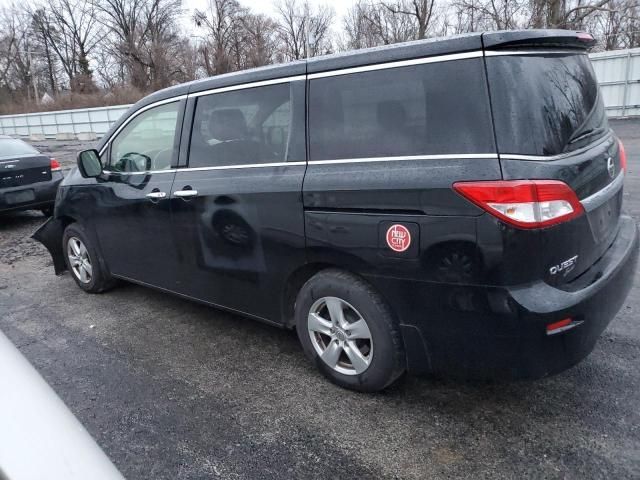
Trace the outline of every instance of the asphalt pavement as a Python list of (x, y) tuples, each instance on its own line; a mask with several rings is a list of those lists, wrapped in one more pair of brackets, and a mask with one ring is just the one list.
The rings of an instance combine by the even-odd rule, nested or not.
[[(469, 384), (428, 378), (408, 378), (390, 390), (374, 395), (353, 393), (330, 384), (306, 361), (295, 334), (138, 286), (126, 284), (104, 295), (89, 295), (79, 290), (69, 275), (54, 277), (51, 259), (42, 247), (27, 237), (45, 220), (37, 211), (0, 216), (0, 329), (13, 341), (62, 398), (128, 479), (384, 478), (640, 478), (640, 280), (638, 276), (626, 302), (587, 360), (559, 375), (534, 382)], [(640, 120), (611, 122), (626, 144), (629, 166), (625, 182), (624, 209), (640, 221)], [(72, 165), (77, 144), (46, 142), (36, 146)]]

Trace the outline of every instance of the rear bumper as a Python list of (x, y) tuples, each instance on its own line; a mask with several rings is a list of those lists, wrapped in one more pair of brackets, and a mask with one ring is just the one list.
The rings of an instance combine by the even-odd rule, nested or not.
[[(52, 179), (49, 181), (30, 184), (17, 187), (6, 188), (0, 189), (0, 212), (31, 209), (45, 208), (54, 204), (58, 187), (64, 177), (61, 171), (52, 172)], [(10, 200), (6, 195), (29, 190), (33, 190), (33, 198), (27, 201), (21, 202), (15, 202)]]
[[(638, 259), (638, 232), (634, 221), (628, 217), (621, 217), (619, 232), (613, 244), (601, 259), (592, 267), (598, 269), (597, 280), (577, 291), (561, 291), (542, 282), (510, 288), (496, 287), (475, 287), (404, 281), (379, 277), (370, 279), (387, 297), (391, 305), (395, 307), (401, 320), (410, 371), (418, 373), (432, 373), (461, 378), (494, 379), (534, 379), (561, 372), (582, 360), (591, 352), (601, 334), (622, 306), (631, 288)], [(553, 335), (547, 335), (546, 326), (568, 317), (580, 324), (573, 328)]]

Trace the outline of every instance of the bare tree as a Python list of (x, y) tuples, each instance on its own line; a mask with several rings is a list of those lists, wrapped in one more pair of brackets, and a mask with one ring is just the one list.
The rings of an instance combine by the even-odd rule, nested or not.
[(31, 13), (34, 29), (42, 39), (48, 55), (49, 49), (55, 53), (68, 79), (68, 84), (72, 90), (82, 92), (95, 90), (89, 62), (89, 56), (102, 37), (101, 27), (96, 20), (94, 5), (83, 0), (52, 0), (46, 5), (38, 5)]
[[(417, 39), (427, 38), (429, 28), (434, 17), (435, 0), (417, 0), (413, 1), (402, 0), (398, 1), (359, 2), (354, 5), (345, 19), (348, 43), (353, 46), (363, 43), (368, 46), (397, 43)], [(355, 35), (361, 36), (358, 39)]]
[(583, 21), (581, 27), (588, 31), (597, 32), (597, 36), (600, 41), (598, 47), (603, 50), (610, 50), (620, 48), (631, 48), (640, 46), (640, 3), (636, 0), (611, 0), (607, 9), (595, 11)]
[(414, 35), (414, 39), (421, 39), (426, 38), (428, 29), (433, 18), (434, 10), (435, 0), (401, 0), (399, 1), (382, 1), (382, 5), (394, 15), (404, 15), (410, 17), (415, 23), (416, 27), (416, 31)]
[(363, 0), (357, 0), (347, 12), (343, 20), (343, 28), (346, 40), (344, 49), (357, 49), (373, 47), (382, 43), (377, 31), (370, 20), (373, 15), (371, 11), (374, 8), (370, 4)]
[(34, 97), (37, 102), (37, 95), (34, 95), (38, 87), (38, 72), (33, 59), (33, 45), (29, 27), (28, 17), (24, 11), (15, 5), (0, 11), (1, 32), (0, 43), (0, 85), (10, 100), (13, 96), (30, 100)]
[(32, 27), (35, 43), (35, 47), (39, 50), (43, 57), (46, 64), (46, 69), (49, 89), (52, 95), (55, 95), (57, 91), (57, 83), (56, 78), (58, 74), (58, 62), (51, 43), (51, 22), (48, 13), (43, 9), (37, 9), (31, 13), (32, 23)]
[(312, 8), (307, 0), (301, 2), (297, 0), (282, 0), (275, 5), (278, 13), (278, 35), (282, 45), (282, 58), (288, 60), (295, 60), (330, 53), (332, 49), (332, 42), (330, 36), (330, 30), (334, 15), (333, 10), (326, 5), (319, 5), (316, 9)]
[(245, 64), (247, 68), (262, 66), (273, 63), (277, 47), (276, 39), (277, 25), (274, 20), (262, 14), (257, 15), (247, 14), (242, 17), (242, 24), (245, 31), (246, 48), (246, 60)]
[(205, 43), (201, 48), (207, 75), (213, 75), (233, 71), (232, 46), (241, 26), (241, 18), (245, 11), (236, 0), (209, 0), (209, 5), (206, 11), (196, 10), (193, 18), (196, 26), (205, 29)]
[(471, 24), (462, 31), (493, 30), (500, 30), (522, 28), (526, 15), (522, 15), (527, 9), (529, 5), (526, 0), (459, 0), (456, 5), (462, 10), (462, 14)]
[[(48, 90), (67, 106), (85, 93), (101, 91), (112, 101), (134, 100), (146, 92), (195, 78), (330, 53), (334, 48), (355, 49), (457, 33), (514, 28), (563, 28), (589, 30), (599, 41), (597, 49), (640, 47), (640, 0), (355, 0), (335, 31), (333, 9), (304, 0), (274, 0), (275, 15), (256, 14), (244, 0), (209, 0), (206, 9), (189, 12), (193, 22), (190, 28), (184, 29), (182, 0), (21, 0), (0, 8), (0, 105), (14, 105), (16, 110), (35, 100), (40, 92)], [(104, 95), (85, 95), (83, 101), (100, 103)]]
[(613, 0), (532, 0), (531, 9), (532, 14), (531, 17), (530, 26), (534, 28), (568, 28), (570, 29), (579, 28), (588, 17), (596, 12), (610, 10), (609, 5)]
[(20, 48), (21, 32), (19, 32), (17, 22), (15, 16), (15, 11), (5, 8), (0, 11), (0, 46), (0, 81), (3, 87), (8, 90), (12, 88), (10, 75), (14, 60), (18, 54)]
[(177, 19), (181, 11), (181, 0), (95, 0), (96, 7), (100, 13), (100, 21), (109, 30), (112, 54), (117, 56), (126, 68), (131, 84), (136, 88), (143, 91), (153, 88), (160, 88), (168, 85), (179, 70), (169, 61), (179, 43), (177, 31)]

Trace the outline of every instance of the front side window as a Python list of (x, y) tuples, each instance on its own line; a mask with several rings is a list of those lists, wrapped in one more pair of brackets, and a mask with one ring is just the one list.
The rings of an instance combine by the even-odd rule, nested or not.
[(123, 172), (138, 172), (170, 169), (173, 153), (178, 115), (181, 102), (177, 101), (152, 108), (138, 115), (126, 125), (111, 143), (111, 151), (109, 165), (110, 171)]
[(320, 160), (430, 155), (437, 154), (461, 154), (490, 153), (495, 152), (486, 84), (481, 59), (444, 62), (325, 77), (311, 80), (309, 98), (310, 160)]
[(231, 92), (219, 93), (200, 97), (197, 102), (195, 112), (189, 152), (189, 167), (229, 166), (262, 163), (282, 162), (286, 160), (288, 140), (291, 120), (290, 99), (290, 84), (285, 83), (270, 86), (250, 88)]

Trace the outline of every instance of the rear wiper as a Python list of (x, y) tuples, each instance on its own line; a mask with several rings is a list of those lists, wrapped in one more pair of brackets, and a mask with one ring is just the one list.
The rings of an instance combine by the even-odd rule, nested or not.
[(578, 136), (571, 139), (568, 143), (569, 145), (584, 139), (603, 133), (605, 129), (601, 127), (599, 127), (599, 128), (587, 130), (587, 131), (583, 133)]

